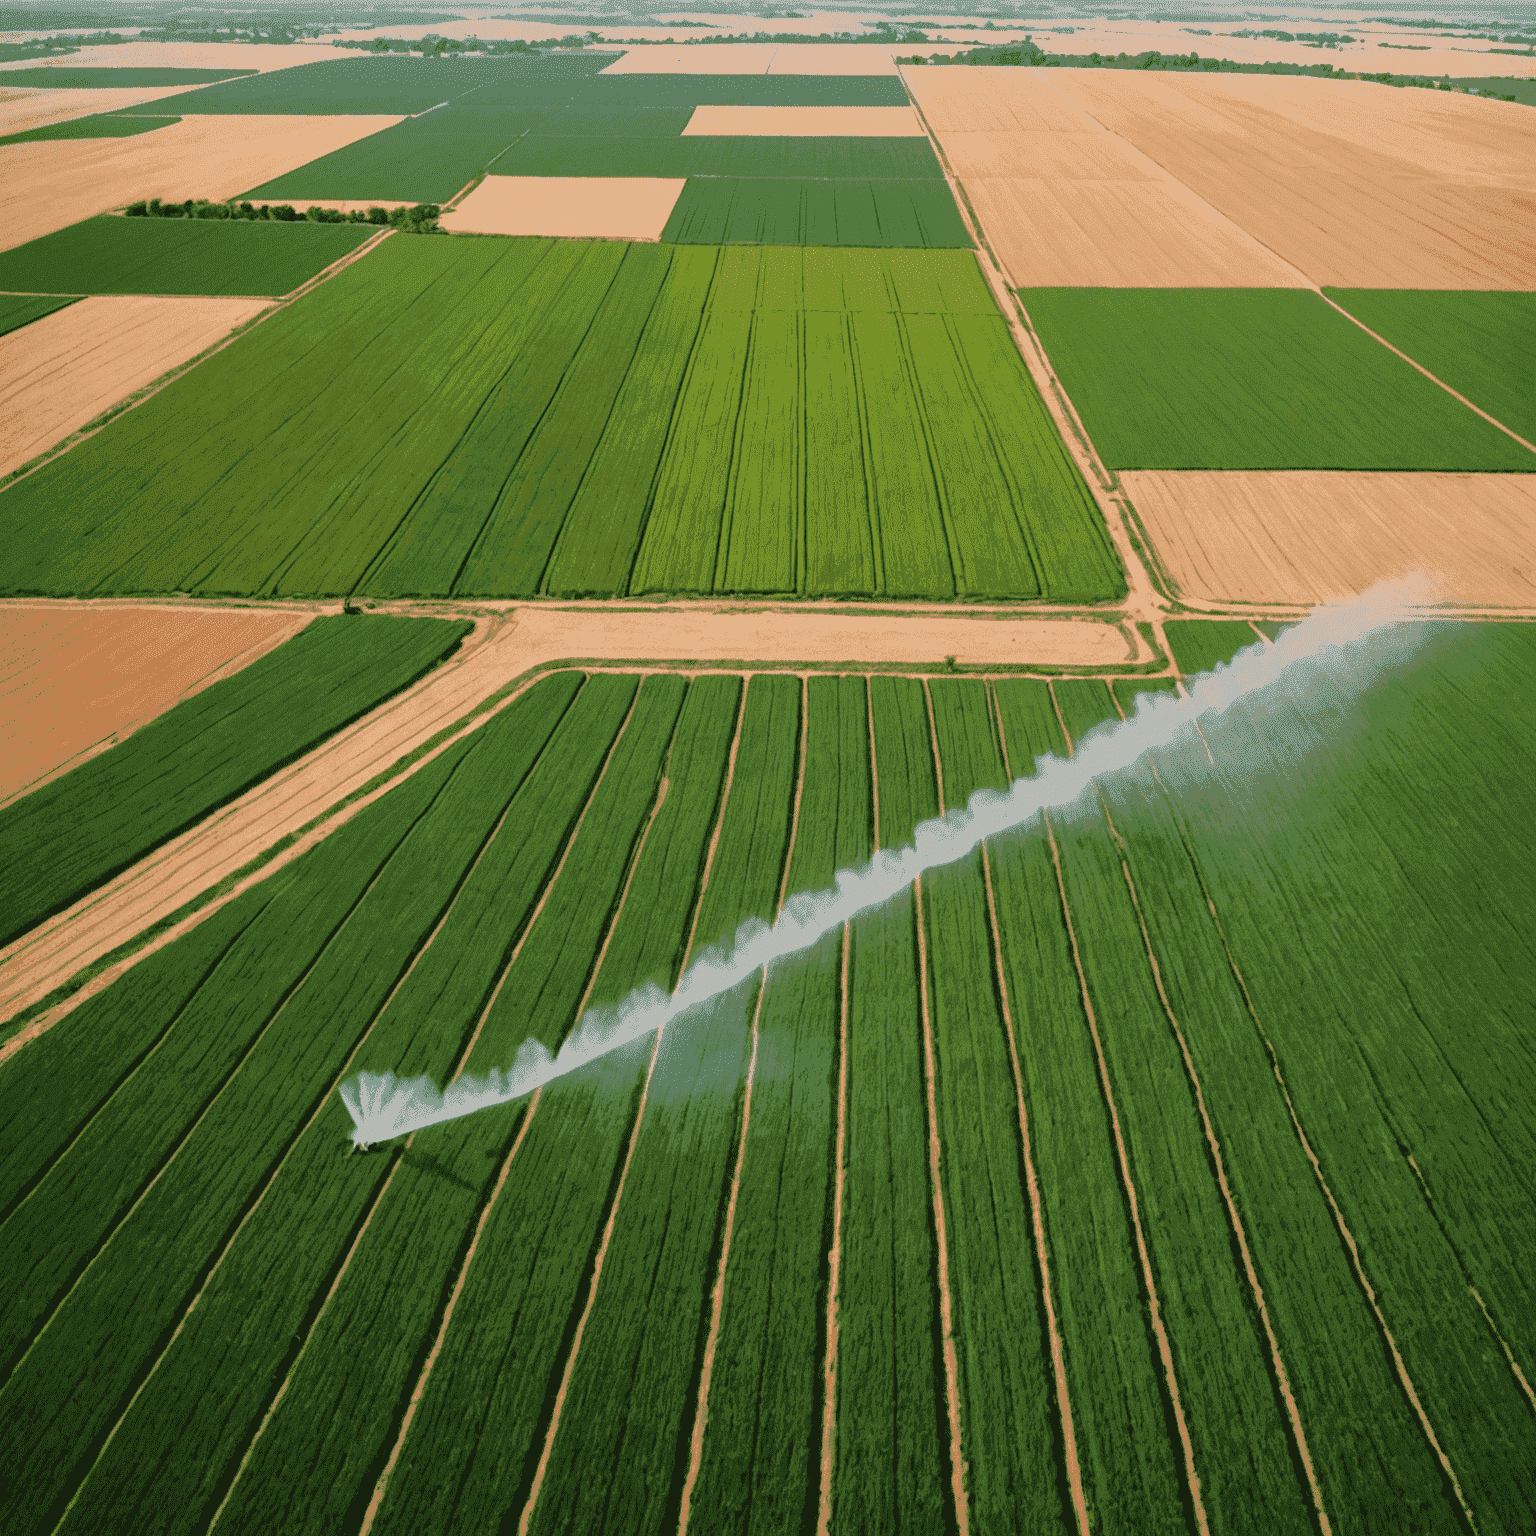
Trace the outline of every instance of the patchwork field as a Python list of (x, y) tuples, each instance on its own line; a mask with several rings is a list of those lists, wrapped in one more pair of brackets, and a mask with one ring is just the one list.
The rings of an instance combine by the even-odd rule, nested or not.
[(1124, 486), (1180, 598), (1191, 603), (1310, 604), (1358, 594), (1384, 578), (1426, 570), (1436, 578), (1441, 599), (1454, 603), (1508, 609), (1536, 609), (1536, 568), (1530, 555), (1536, 540), (1536, 476), (1529, 474), (1424, 474), (1297, 471), (1137, 471), (1124, 474)]
[[(971, 1522), (1182, 1530), (1192, 1501), (1213, 1528), (1312, 1529), (1315, 1508), (1349, 1530), (1458, 1529), (1464, 1503), (1483, 1529), (1519, 1529), (1532, 1509), (1507, 1468), (1533, 1455), (1531, 1414), (1502, 1352), (1458, 1347), (1489, 1324), (1522, 1353), (1531, 1300), (1517, 1150), (1487, 1122), (1530, 1075), (1516, 1026), (1520, 992), (1478, 910), (1426, 898), (1419, 877), (1516, 900), (1530, 852), (1522, 835), (1450, 833), (1446, 787), (1494, 800), (1523, 784), (1525, 752), (1504, 702), (1531, 662), (1528, 630), (1484, 627), (1459, 644), (1429, 636), (1413, 670), (1388, 670), (1343, 745), (1320, 715), (1273, 760), (1257, 717), (1207, 736), (1219, 765), (1195, 820), (1145, 782), (1106, 783), (1103, 801), (994, 843), (714, 1004), (506, 1109), (471, 1117), (370, 1157), (338, 1157), (347, 1122), (333, 1086), (361, 1066), (446, 1076), (503, 1065), (526, 1035), (556, 1045), (579, 1017), (650, 977), (665, 985), (712, 942), (1045, 752), (1063, 752), (1118, 709), (1106, 682), (553, 674), (274, 880), (222, 908), (0, 1066), (10, 1138), (0, 1170), (8, 1274), (0, 1419), (18, 1453), (2, 1507), (19, 1528), (215, 1506), (233, 1530), (371, 1514), (372, 1530), (526, 1522), (529, 1529), (643, 1529), (731, 1521), (743, 1510), (827, 1508), (837, 1530), (919, 1513)], [(1259, 867), (1329, 870), (1351, 934), (1295, 911)], [(1443, 1084), (1434, 1066), (1451, 1039), (1483, 1069)], [(1457, 724), (1455, 754), (1400, 722), (1424, 714)], [(1406, 969), (1421, 1006), (1407, 1029), (1386, 991)], [(43, 1106), (67, 1059), (72, 1097)], [(1170, 751), (1165, 781), (1194, 769)]]
[(0, 947), (9, 943), (228, 802), (424, 674), (455, 647), (471, 626), (463, 621), (333, 617), (315, 621), (284, 645), (180, 702), (111, 750), (98, 755), (0, 811)]
[(0, 690), (0, 726), (7, 742), (0, 801), (7, 801), (75, 759), (135, 729), (225, 673), (248, 663), (303, 628), (308, 616), (278, 610), (146, 609), (120, 605), (67, 607), (44, 604), (0, 604), (0, 653), (5, 661)]
[(158, 131), (127, 138), (15, 144), (0, 150), (0, 249), (7, 249), (134, 201), (156, 197), (178, 202), (190, 197), (222, 198), (236, 196), (249, 186), (388, 126), (393, 119), (363, 116), (276, 116), (187, 117)]
[[(969, 255), (625, 246), (620, 243), (392, 239), (61, 460), (0, 493), (0, 525), (28, 532), (0, 557), (0, 583), (6, 591), (441, 594), (737, 593), (1100, 600), (1123, 591), (1123, 579), (1101, 520)], [(260, 475), (230, 474), (231, 465), (260, 463)]]
[(1031, 320), (1105, 463), (1116, 469), (1337, 469), (1536, 472), (1536, 455), (1456, 400), (1311, 292), (1282, 290), (1034, 289), (1020, 294)]
[[(12, 473), (172, 369), (193, 359), (267, 307), (262, 299), (91, 296), (0, 337), (0, 477)], [(17, 546), (29, 542), (29, 531), (15, 529)]]
[(24, 294), (49, 289), (78, 294), (129, 294), (282, 295), (296, 289), (378, 232), (365, 226), (101, 216), (0, 253), (0, 288)]
[[(0, 1023), (0, 1530), (28, 1535), (516, 1532), (520, 1536), (1007, 1536), (1513, 1536), (1536, 1528), (1536, 1060), (1531, 1041), (1536, 492), (1531, 108), (1361, 82), (1164, 69), (897, 67), (899, 25), (981, 43), (1019, 37), (1013, 23), (900, 20), (876, 42), (563, 48), (455, 58), (437, 34), (543, 38), (615, 18), (388, 14), (311, 42), (90, 45), (29, 77), (212, 69), (212, 84), (46, 90), (0, 103), (0, 289)], [(352, 207), (433, 203), (396, 227), (106, 216), (147, 196)], [(1404, 65), (1490, 42), (1379, 20), (1325, 54), (1265, 21), (1240, 55), (1349, 63), (1401, 35)], [(1440, 604), (1351, 641), (1313, 607), (1419, 572)], [(1046, 48), (1174, 35), (1174, 22), (1037, 24)], [(1270, 668), (1279, 678), (1173, 733), (1168, 706)], [(789, 15), (763, 26), (868, 30), (870, 18)], [(741, 927), (775, 954), (713, 970)], [(949, 865), (929, 856), (963, 827), (989, 835)], [(1061, 770), (1071, 787), (1039, 806), (1022, 778)], [(1086, 789), (1082, 759), (1128, 721)], [(685, 38), (744, 21), (677, 17)]]

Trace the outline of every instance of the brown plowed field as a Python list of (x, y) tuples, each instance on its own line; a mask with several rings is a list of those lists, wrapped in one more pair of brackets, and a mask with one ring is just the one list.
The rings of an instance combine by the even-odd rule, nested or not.
[(92, 216), (146, 197), (180, 201), (188, 197), (227, 198), (400, 121), (398, 116), (274, 116), (233, 114), (185, 118), (163, 129), (120, 139), (43, 141), (0, 147), (0, 248), (10, 248)]
[(58, 602), (0, 604), (0, 737), (6, 744), (0, 763), (0, 803), (145, 723), (218, 678), (238, 670), (298, 632), (312, 617), (311, 613), (268, 609), (204, 609), (124, 605), (78, 605)]
[(1138, 471), (1122, 474), (1123, 483), (1180, 594), (1187, 601), (1309, 604), (1360, 593), (1378, 580), (1422, 569), (1438, 575), (1441, 599), (1482, 606), (1530, 609), (1536, 596), (1536, 475), (1330, 472), (1326, 471)]
[(270, 300), (172, 296), (91, 296), (0, 338), (0, 476), (11, 473), (180, 363), (188, 361), (270, 305)]
[(684, 136), (829, 136), (852, 137), (926, 137), (925, 132), (910, 106), (795, 107), (702, 105), (696, 108), (683, 132)]
[(1051, 87), (1056, 74), (997, 67), (934, 67), (909, 68), (904, 76), (976, 212), (986, 236), (1018, 286), (1298, 286), (1302, 276), (1126, 140), (1100, 126)]
[(1321, 285), (1369, 287), (1536, 288), (1536, 114), (1518, 104), (1375, 84), (1268, 76), (1173, 75), (1135, 71), (1052, 70), (1048, 85), (1159, 164), (1221, 213)]
[(440, 218), (441, 227), (452, 232), (502, 235), (658, 241), (684, 186), (685, 179), (520, 177), (490, 175), (453, 210)]

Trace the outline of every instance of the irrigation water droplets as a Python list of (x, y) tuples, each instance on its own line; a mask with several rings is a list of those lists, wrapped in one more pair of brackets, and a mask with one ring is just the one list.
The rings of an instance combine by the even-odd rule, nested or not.
[(515, 1100), (613, 1051), (662, 1029), (672, 1020), (721, 996), (773, 962), (810, 948), (820, 937), (897, 894), (927, 870), (959, 860), (984, 840), (1020, 827), (1044, 810), (1070, 807), (1083, 798), (1096, 780), (1133, 766), (1151, 751), (1194, 739), (1199, 722), (1222, 716), (1237, 703), (1271, 689), (1289, 700), (1322, 686), (1335, 701), (1360, 691), (1399, 647), (1379, 643), (1387, 630), (1433, 599), (1429, 584), (1422, 576), (1378, 585), (1359, 598), (1320, 607), (1269, 645), (1257, 644), (1195, 681), (1189, 698), (1143, 692), (1132, 717), (1088, 733), (1071, 759), (1039, 757), (1032, 776), (1018, 778), (1005, 793), (980, 789), (963, 808), (918, 825), (910, 846), (881, 852), (861, 869), (838, 871), (833, 890), (799, 893), (787, 901), (773, 927), (755, 918), (743, 924), (729, 945), (708, 951), (688, 967), (670, 996), (652, 984), (639, 988), (612, 1009), (589, 1011), (553, 1055), (538, 1040), (525, 1040), (508, 1070), (457, 1078), (441, 1091), (429, 1077), (399, 1079), (392, 1073), (361, 1073), (341, 1086), (340, 1095), (354, 1122), (353, 1143), (361, 1148)]

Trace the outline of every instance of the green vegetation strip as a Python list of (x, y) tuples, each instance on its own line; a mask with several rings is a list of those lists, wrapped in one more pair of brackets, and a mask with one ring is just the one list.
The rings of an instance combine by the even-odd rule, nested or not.
[(509, 150), (497, 164), (497, 174), (525, 176), (591, 177), (772, 177), (806, 179), (923, 179), (943, 181), (943, 174), (929, 141), (914, 137), (756, 136), (707, 135), (609, 139), (534, 133)]
[(970, 248), (972, 243), (946, 183), (938, 180), (807, 180), (727, 177), (696, 177), (689, 179), (661, 236), (670, 243), (718, 245), (739, 243), (842, 247)]
[(1536, 467), (1531, 454), (1361, 331), (1314, 293), (1298, 290), (1029, 289), (1020, 294), (1042, 342), (1105, 464), (1114, 469), (1300, 469), (1528, 471)]
[(5, 86), (38, 89), (138, 89), (168, 86), (203, 85), (242, 78), (260, 78), (254, 70), (191, 69), (150, 67), (92, 67), (44, 66), (30, 69), (5, 70), (2, 78)]
[(355, 201), (370, 199), (448, 201), (532, 128), (558, 110), (554, 107), (482, 107), (456, 101), (389, 127), (251, 189), (245, 196), (254, 199), (322, 198)]
[(0, 136), (0, 147), (17, 143), (83, 139), (102, 139), (135, 136), (180, 122), (180, 117), (135, 117), (99, 114), (45, 125), (9, 135)]
[(1536, 443), (1536, 292), (1326, 289), (1330, 298), (1459, 393), (1527, 440)]
[(112, 748), (0, 811), (0, 944), (8, 943), (232, 800), (422, 675), (452, 651), (471, 626), (461, 621), (338, 616), (318, 619), (292, 640), (234, 675), (202, 690)]
[(20, 293), (0, 293), (0, 337), (77, 301), (77, 296), (55, 296)]
[(80, 294), (127, 294), (282, 295), (297, 288), (371, 237), (376, 230), (366, 225), (212, 219), (128, 218), (104, 214), (0, 253), (0, 287), (15, 290), (57, 289)]
[(2, 544), (0, 586), (6, 590), (507, 595), (711, 592), (1103, 600), (1125, 589), (1101, 518), (1036, 391), (968, 252), (760, 251), (597, 242), (471, 239), (391, 240), (57, 461), (0, 493), (0, 527), (27, 532)]

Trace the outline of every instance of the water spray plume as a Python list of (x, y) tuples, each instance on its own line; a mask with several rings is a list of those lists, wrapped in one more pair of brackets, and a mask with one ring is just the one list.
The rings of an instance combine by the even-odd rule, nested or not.
[(525, 1040), (508, 1071), (458, 1078), (441, 1090), (427, 1077), (400, 1080), (392, 1073), (362, 1073), (341, 1086), (340, 1094), (355, 1124), (352, 1140), (360, 1148), (516, 1100), (541, 1086), (663, 1028), (680, 1015), (723, 995), (768, 965), (807, 949), (828, 932), (904, 890), (924, 871), (960, 860), (984, 840), (1019, 827), (1047, 809), (1066, 807), (1081, 799), (1096, 780), (1131, 766), (1149, 752), (1194, 735), (1198, 721), (1219, 717), (1240, 701), (1278, 683), (1285, 673), (1319, 661), (1346, 678), (1350, 671), (1345, 653), (1384, 627), (1409, 617), (1433, 598), (1427, 580), (1412, 577), (1378, 585), (1359, 598), (1320, 607), (1269, 646), (1256, 645), (1195, 682), (1188, 698), (1149, 693), (1139, 695), (1135, 716), (1088, 736), (1071, 759), (1040, 757), (1031, 776), (1017, 779), (1006, 793), (978, 790), (965, 807), (919, 825), (909, 846), (881, 853), (861, 869), (838, 872), (834, 889), (800, 894), (787, 901), (773, 926), (756, 919), (743, 924), (728, 947), (709, 951), (687, 968), (670, 996), (653, 984), (637, 989), (614, 1008), (589, 1011), (553, 1056), (537, 1039)]

